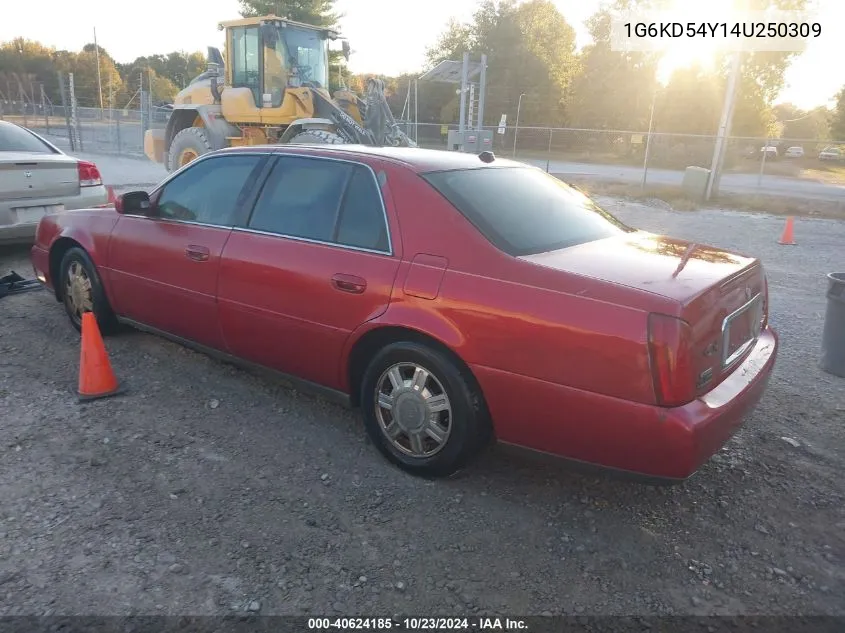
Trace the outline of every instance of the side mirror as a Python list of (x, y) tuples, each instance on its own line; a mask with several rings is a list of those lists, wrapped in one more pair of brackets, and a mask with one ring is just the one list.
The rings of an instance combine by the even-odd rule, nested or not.
[(115, 201), (115, 208), (118, 213), (132, 215), (140, 215), (144, 216), (150, 214), (151, 204), (149, 194), (145, 191), (133, 191), (118, 196)]
[(344, 58), (348, 62), (350, 58), (351, 50), (350, 43), (346, 40), (342, 40), (342, 50)]

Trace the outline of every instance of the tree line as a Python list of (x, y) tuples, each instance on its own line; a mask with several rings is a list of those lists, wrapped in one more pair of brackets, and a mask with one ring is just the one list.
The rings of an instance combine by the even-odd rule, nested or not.
[[(514, 119), (520, 94), (524, 94), (520, 115), (521, 125), (640, 131), (647, 129), (653, 105), (655, 131), (662, 132), (711, 135), (717, 130), (730, 67), (730, 57), (724, 54), (711, 69), (695, 65), (675, 70), (664, 87), (657, 80), (660, 53), (619, 52), (611, 49), (611, 20), (624, 11), (653, 9), (660, 0), (613, 0), (599, 9), (586, 23), (593, 42), (577, 52), (574, 28), (551, 0), (481, 0), (471, 20), (465, 23), (452, 21), (426, 51), (428, 68), (446, 59), (460, 60), (466, 50), (476, 59), (486, 53), (488, 61), (485, 125), (496, 125), (502, 113)], [(58, 73), (74, 73), (76, 99), (81, 107), (138, 108), (139, 89), (151, 90), (154, 102), (169, 103), (181, 88), (206, 68), (205, 54), (177, 51), (140, 57), (129, 63), (119, 63), (100, 46), (98, 80), (97, 49), (92, 42), (78, 52), (58, 51), (34, 41), (19, 38), (0, 45), (0, 100), (40, 103), (42, 98), (56, 105), (61, 103)], [(804, 111), (789, 104), (773, 104), (784, 83), (784, 73), (797, 52), (745, 52), (731, 134), (737, 136), (825, 140), (845, 140), (845, 87), (837, 96), (836, 107)], [(242, 16), (270, 13), (321, 26), (336, 26), (342, 17), (334, 8), (335, 0), (240, 0)], [(454, 84), (420, 83), (418, 114), (421, 123), (452, 123), (458, 120), (459, 103)], [(393, 112), (400, 112), (416, 74), (384, 78)], [(785, 10), (802, 10), (808, 0), (752, 0), (752, 11), (773, 7)], [(362, 91), (367, 75), (346, 74), (344, 80), (351, 88)], [(337, 88), (342, 62), (336, 54), (332, 56), (332, 88)]]

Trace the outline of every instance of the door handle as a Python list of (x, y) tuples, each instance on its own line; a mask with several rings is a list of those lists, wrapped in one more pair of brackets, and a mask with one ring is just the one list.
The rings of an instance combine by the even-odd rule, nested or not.
[(356, 294), (360, 294), (364, 292), (367, 285), (364, 279), (353, 275), (339, 274), (335, 274), (332, 278), (332, 285), (337, 289), (341, 291)]
[(189, 259), (200, 262), (204, 261), (208, 261), (210, 253), (209, 249), (203, 246), (189, 245), (185, 250), (185, 254)]

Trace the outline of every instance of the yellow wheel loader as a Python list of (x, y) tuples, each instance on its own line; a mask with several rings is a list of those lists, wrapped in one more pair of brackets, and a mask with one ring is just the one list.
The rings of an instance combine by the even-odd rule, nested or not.
[[(172, 172), (206, 152), (231, 146), (270, 144), (358, 144), (416, 147), (415, 143), (400, 129), (389, 108), (381, 80), (369, 79), (364, 98), (346, 89), (329, 94), (329, 42), (340, 38), (334, 31), (272, 16), (264, 16), (220, 23), (219, 28), (225, 31), (225, 61), (218, 48), (208, 47), (208, 69), (177, 94), (166, 128), (147, 130), (144, 140), (145, 155)], [(349, 57), (349, 42), (342, 40), (344, 56)]]

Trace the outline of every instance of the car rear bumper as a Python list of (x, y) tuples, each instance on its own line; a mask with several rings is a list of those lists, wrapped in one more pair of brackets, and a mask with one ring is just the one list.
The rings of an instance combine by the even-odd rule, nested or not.
[(0, 202), (0, 244), (27, 243), (33, 241), (39, 221), (18, 222), (17, 214), (12, 210), (17, 207), (30, 207), (62, 205), (68, 210), (85, 209), (108, 203), (109, 197), (107, 188), (102, 185), (97, 186), (81, 187), (78, 195), (67, 198), (51, 198), (9, 201)]
[(774, 331), (767, 327), (748, 356), (730, 376), (707, 394), (681, 407), (665, 408), (622, 400), (478, 366), (472, 368), (482, 388), (494, 421), (498, 441), (593, 465), (663, 480), (683, 480), (692, 475), (731, 439), (762, 397), (775, 364), (779, 339)]

